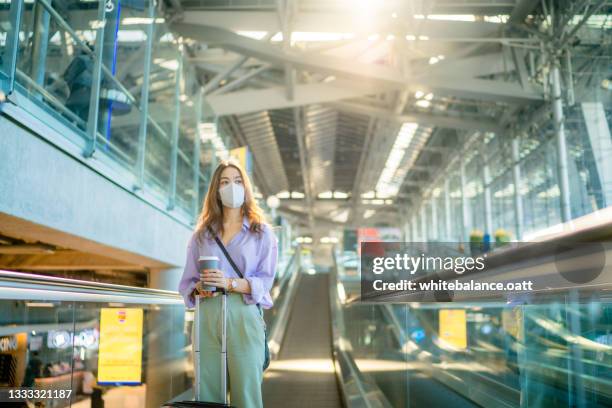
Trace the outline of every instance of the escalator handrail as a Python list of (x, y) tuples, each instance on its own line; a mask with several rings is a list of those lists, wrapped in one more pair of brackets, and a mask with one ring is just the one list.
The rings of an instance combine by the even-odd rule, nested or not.
[(40, 300), (44, 299), (55, 300), (94, 301), (100, 302), (111, 301), (119, 301), (133, 303), (172, 304), (182, 304), (183, 300), (178, 292), (165, 290), (80, 280), (74, 279), (10, 271), (0, 269), (0, 291), (5, 298), (28, 300)]

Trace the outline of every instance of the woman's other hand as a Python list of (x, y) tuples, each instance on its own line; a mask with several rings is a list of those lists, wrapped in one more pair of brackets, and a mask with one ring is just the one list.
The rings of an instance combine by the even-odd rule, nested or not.
[[(214, 292), (212, 291), (205, 290), (203, 289), (204, 285), (205, 284), (201, 281), (196, 284), (194, 291), (195, 296), (196, 295), (200, 295), (200, 296), (205, 298), (210, 297), (212, 297)], [(205, 286), (209, 286), (211, 285), (207, 285)]]

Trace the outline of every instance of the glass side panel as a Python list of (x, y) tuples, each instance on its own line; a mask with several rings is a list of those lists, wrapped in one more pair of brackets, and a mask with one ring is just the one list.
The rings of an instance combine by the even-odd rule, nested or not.
[[(575, 292), (548, 297), (544, 303), (531, 303), (524, 299), (510, 299), (506, 302), (381, 304), (349, 303), (342, 306), (346, 323), (342, 335), (349, 342), (353, 357), (361, 371), (373, 377), (393, 407), (440, 406), (452, 399), (458, 406), (515, 407), (599, 407), (612, 405), (612, 298), (602, 294), (580, 299)], [(341, 279), (339, 285), (347, 299), (359, 294), (359, 283)]]
[(94, 64), (92, 54), (96, 41), (96, 33), (95, 29), (98, 12), (98, 2), (77, 3), (74, 7), (67, 8), (61, 13), (53, 15), (39, 2), (25, 2), (21, 27), (17, 64), (16, 81), (29, 95), (32, 100), (47, 108), (50, 113), (81, 130), (86, 130), (91, 96), (93, 68)]
[(6, 47), (8, 39), (9, 33), (12, 27), (12, 23), (9, 18), (12, 0), (4, 0), (0, 5), (0, 72), (3, 76), (8, 77), (9, 73), (8, 65), (10, 63), (6, 54)]
[[(99, 407), (101, 403), (109, 407), (132, 406), (157, 406), (189, 389), (193, 381), (193, 369), (190, 350), (191, 313), (185, 314), (183, 305), (160, 305), (58, 301), (50, 300), (0, 300), (0, 387), (30, 387), (41, 390), (72, 390), (70, 398), (55, 398), (53, 407)], [(140, 361), (125, 363), (126, 354), (119, 349), (127, 344), (108, 342), (124, 336), (137, 327), (142, 331), (135, 336), (130, 334), (133, 356), (140, 356)], [(111, 344), (115, 349), (104, 359), (99, 357), (102, 344)], [(142, 317), (141, 321), (131, 322), (130, 311), (137, 311)], [(109, 317), (101, 328), (101, 310), (109, 310)], [(104, 378), (115, 379), (103, 383)], [(128, 330), (123, 324), (130, 325)]]

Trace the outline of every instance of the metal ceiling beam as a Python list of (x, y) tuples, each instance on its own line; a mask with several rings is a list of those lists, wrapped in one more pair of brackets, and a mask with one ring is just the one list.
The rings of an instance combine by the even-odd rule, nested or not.
[(468, 77), (472, 78), (514, 71), (515, 67), (514, 61), (506, 59), (502, 52), (496, 52), (476, 56), (461, 58), (447, 58), (433, 65), (430, 65), (423, 70), (429, 75), (438, 75), (450, 77)]
[(217, 87), (220, 83), (243, 65), (249, 58), (248, 56), (241, 56), (237, 61), (230, 65), (221, 72), (216, 75), (204, 85), (201, 92), (205, 95), (209, 93)]
[(209, 95), (216, 95), (225, 93), (233, 90), (241, 86), (264, 71), (270, 68), (270, 65), (265, 64), (253, 69), (244, 75), (232, 81), (221, 87), (220, 87), (209, 93)]
[(459, 81), (452, 77), (441, 77), (417, 76), (406, 78), (394, 69), (375, 64), (360, 63), (352, 60), (324, 55), (307, 55), (297, 52), (285, 52), (267, 43), (241, 36), (228, 30), (216, 27), (193, 24), (172, 24), (172, 30), (179, 35), (209, 44), (218, 46), (228, 50), (269, 62), (282, 68), (288, 63), (298, 69), (314, 71), (328, 75), (336, 75), (359, 81), (366, 81), (373, 86), (378, 86), (400, 88), (410, 87), (416, 89), (424, 87), (433, 92), (481, 100), (489, 100), (521, 103), (530, 100), (537, 100), (542, 99), (542, 94), (523, 90), (520, 85), (504, 82), (471, 78), (472, 79)]
[(206, 97), (206, 101), (216, 114), (220, 116), (225, 115), (240, 114), (265, 110), (302, 106), (312, 104), (318, 104), (359, 97), (380, 92), (380, 88), (369, 86), (361, 86), (357, 84), (352, 84), (348, 81), (338, 80), (330, 83), (323, 83), (301, 84), (294, 85), (294, 96), (293, 100), (287, 99), (286, 86), (280, 86), (263, 89), (251, 89), (222, 94), (214, 94)]
[(496, 132), (500, 131), (500, 127), (496, 120), (485, 118), (471, 118), (455, 116), (424, 113), (395, 114), (389, 110), (350, 102), (337, 102), (332, 104), (341, 110), (368, 115), (400, 123), (409, 122), (414, 122), (422, 125), (435, 126), (447, 128)]
[[(293, 30), (299, 32), (355, 32), (364, 36), (377, 32), (387, 34), (391, 20), (389, 12), (378, 15), (370, 13), (367, 17), (367, 25), (364, 17), (352, 13), (327, 11), (321, 12), (301, 11), (295, 18), (293, 24)], [(276, 12), (248, 11), (233, 10), (229, 11), (221, 11), (208, 10), (204, 11), (191, 11), (184, 16), (184, 23), (221, 27), (234, 31), (250, 31), (281, 32), (282, 28), (277, 16)], [(430, 40), (441, 39), (488, 38), (500, 35), (502, 24), (479, 21), (475, 22), (432, 20), (424, 19), (419, 21), (419, 35), (427, 36)], [(406, 34), (414, 34), (414, 27), (405, 24), (402, 28)]]

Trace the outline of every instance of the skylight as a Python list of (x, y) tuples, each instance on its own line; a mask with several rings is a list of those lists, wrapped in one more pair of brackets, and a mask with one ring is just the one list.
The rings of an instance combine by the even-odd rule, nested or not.
[(399, 131), (384, 168), (378, 181), (376, 187), (377, 195), (381, 197), (391, 197), (397, 195), (403, 178), (400, 180), (396, 177), (396, 173), (403, 159), (415, 133), (419, 124), (408, 122), (403, 124)]

